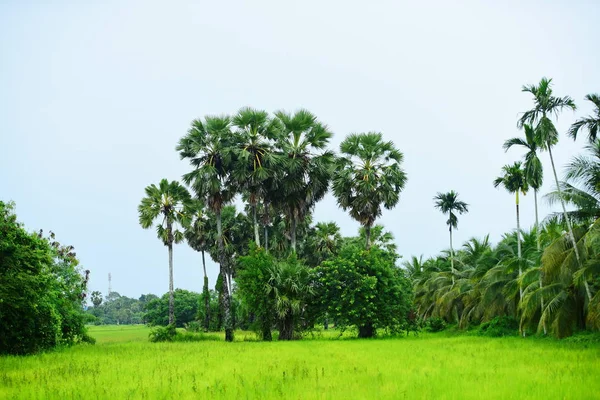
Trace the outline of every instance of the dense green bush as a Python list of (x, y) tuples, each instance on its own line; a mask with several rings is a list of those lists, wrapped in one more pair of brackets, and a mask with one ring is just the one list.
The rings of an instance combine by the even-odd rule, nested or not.
[(175, 324), (171, 324), (166, 326), (160, 326), (153, 328), (149, 334), (149, 340), (152, 342), (169, 342), (173, 340), (177, 333)]
[(517, 319), (513, 317), (505, 316), (496, 317), (489, 321), (481, 324), (479, 328), (479, 334), (483, 336), (494, 337), (513, 336), (518, 335), (519, 323)]
[(87, 282), (87, 274), (82, 276), (72, 246), (63, 246), (56, 241), (53, 232), (48, 238), (43, 237), (42, 232), (38, 234), (28, 233), (17, 220), (13, 210), (14, 205), (0, 202), (0, 354), (30, 354), (60, 345), (69, 345), (87, 339), (82, 306)]
[(439, 332), (445, 329), (446, 329), (447, 325), (445, 321), (441, 318), (435, 317), (430, 317), (432, 318), (428, 318), (425, 322), (425, 330), (431, 332)]

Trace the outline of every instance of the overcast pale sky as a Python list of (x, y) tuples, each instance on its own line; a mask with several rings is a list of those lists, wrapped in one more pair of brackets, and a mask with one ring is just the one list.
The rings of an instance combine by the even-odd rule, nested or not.
[[(397, 207), (379, 220), (394, 233), (401, 255), (434, 255), (448, 245), (446, 218), (433, 208), (432, 197), (439, 191), (457, 190), (471, 211), (460, 218), (455, 243), (490, 233), (494, 243), (515, 225), (513, 197), (491, 185), (503, 165), (521, 158), (519, 150), (505, 154), (501, 147), (505, 139), (520, 134), (516, 128), (517, 115), (531, 106), (531, 97), (520, 92), (521, 85), (538, 82), (543, 75), (554, 78), (556, 95), (572, 95), (580, 109), (575, 113), (565, 111), (558, 124), (561, 132), (591, 108), (582, 100), (585, 94), (600, 91), (600, 54), (598, 50), (600, 3), (593, 1), (497, 2), (399, 1), (202, 1), (188, 2), (115, 1), (96, 4), (56, 1), (44, 3), (0, 0), (0, 200), (15, 200), (19, 219), (30, 229), (53, 230), (61, 242), (74, 245), (84, 267), (92, 271), (90, 289), (107, 292), (107, 273), (112, 273), (114, 290), (134, 298), (143, 293), (162, 294), (168, 290), (167, 252), (152, 230), (144, 230), (138, 225), (137, 206), (147, 185), (163, 178), (177, 179), (190, 168), (173, 149), (193, 119), (209, 114), (233, 113), (243, 105), (267, 110), (308, 108), (336, 133), (330, 147), (335, 149), (348, 132), (380, 131), (404, 153), (408, 182)], [(175, 287), (201, 291), (200, 256), (183, 244), (174, 247)], [(336, 220), (345, 235), (353, 235), (359, 226), (329, 196), (315, 208), (316, 221)], [(554, 156), (561, 169), (583, 145), (563, 136)], [(522, 201), (523, 225), (533, 225), (533, 194)], [(552, 188), (548, 155), (543, 155), (546, 176), (543, 194)], [(218, 267), (210, 263), (211, 287)], [(543, 217), (552, 210), (542, 204)]]

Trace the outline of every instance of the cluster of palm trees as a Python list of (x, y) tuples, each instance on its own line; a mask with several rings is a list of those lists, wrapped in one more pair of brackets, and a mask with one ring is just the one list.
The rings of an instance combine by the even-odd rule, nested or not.
[[(452, 229), (457, 227), (457, 213), (468, 212), (468, 205), (458, 200), (457, 193), (438, 194), (434, 199), (436, 207), (449, 216), (447, 223), (450, 229), (450, 250), (439, 256), (425, 261), (416, 258), (404, 263), (414, 279), (416, 307), (423, 318), (434, 316), (457, 322), (462, 326), (489, 320), (497, 316), (511, 316), (519, 319), (522, 333), (534, 328), (543, 333), (551, 332), (560, 337), (570, 334), (575, 329), (598, 328), (600, 323), (600, 259), (599, 255), (600, 179), (600, 141), (597, 137), (600, 124), (600, 96), (593, 94), (585, 96), (595, 107), (593, 115), (578, 119), (567, 132), (574, 140), (582, 132), (587, 132), (589, 154), (576, 157), (567, 167), (566, 180), (559, 182), (552, 152), (560, 137), (553, 121), (565, 109), (577, 109), (572, 98), (555, 96), (552, 89), (552, 80), (543, 78), (538, 85), (524, 86), (522, 90), (533, 96), (534, 108), (523, 113), (517, 124), (524, 131), (524, 138), (518, 137), (507, 140), (504, 145), (505, 151), (517, 146), (525, 150), (523, 160), (503, 167), (501, 175), (492, 182), (496, 188), (500, 186), (515, 195), (516, 215), (516, 230), (506, 235), (496, 247), (492, 247), (487, 237), (482, 240), (470, 239), (456, 255), (452, 246)], [(544, 224), (540, 224), (538, 216), (538, 192), (543, 182), (543, 166), (538, 154), (543, 150), (549, 153), (556, 190), (546, 195), (549, 203), (560, 203), (562, 212), (549, 216)], [(526, 194), (530, 188), (534, 191), (535, 214), (535, 226), (528, 232), (522, 230), (520, 224), (519, 193)], [(567, 204), (574, 207), (574, 211), (567, 211)]]
[[(170, 291), (169, 322), (173, 322), (172, 245), (186, 239), (192, 248), (202, 253), (204, 272), (204, 292), (209, 291), (203, 254), (207, 251), (220, 266), (220, 303), (227, 341), (234, 340), (231, 301), (237, 258), (247, 252), (249, 241), (281, 256), (286, 256), (305, 247), (313, 250), (305, 257), (308, 264), (320, 263), (339, 234), (332, 225), (318, 224), (315, 229), (310, 227), (312, 209), (328, 192), (331, 183), (339, 205), (364, 227), (366, 248), (371, 244), (371, 229), (384, 208), (391, 209), (396, 205), (406, 182), (406, 175), (401, 167), (403, 156), (392, 143), (384, 141), (382, 135), (374, 132), (349, 135), (341, 144), (339, 157), (327, 148), (332, 134), (327, 126), (306, 110), (289, 113), (279, 111), (271, 115), (264, 111), (244, 107), (235, 116), (210, 116), (193, 121), (187, 134), (181, 138), (176, 148), (182, 159), (189, 161), (191, 171), (182, 177), (183, 184), (162, 180), (158, 186), (151, 185), (146, 188), (146, 196), (138, 207), (140, 225), (148, 229), (156, 222), (159, 239), (169, 248)], [(298, 240), (298, 235), (314, 229), (323, 232), (323, 241)], [(246, 214), (239, 218), (231, 202), (240, 197), (246, 204)], [(226, 212), (232, 215), (230, 224), (223, 223)]]

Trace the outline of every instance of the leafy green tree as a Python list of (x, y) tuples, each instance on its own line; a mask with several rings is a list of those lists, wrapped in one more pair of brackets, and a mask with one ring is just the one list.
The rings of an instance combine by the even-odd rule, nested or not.
[[(524, 196), (529, 189), (527, 178), (520, 162), (516, 162), (512, 165), (505, 165), (502, 170), (504, 174), (494, 180), (494, 187), (497, 187), (501, 185), (510, 193), (515, 195), (517, 227), (518, 259), (522, 259), (520, 218), (519, 207), (519, 192), (522, 192)], [(522, 268), (521, 261), (519, 261), (519, 278), (522, 274)], [(523, 295), (523, 290), (520, 284), (520, 299)]]
[(89, 271), (83, 275), (72, 246), (62, 246), (55, 238), (53, 232), (46, 238), (39, 234), (28, 233), (18, 221), (14, 211), (14, 204), (0, 202), (0, 354), (29, 354), (49, 349), (59, 345), (68, 345), (84, 340), (89, 340), (84, 324), (83, 304)]
[(233, 200), (237, 190), (234, 186), (232, 174), (235, 162), (232, 142), (231, 122), (229, 117), (209, 117), (203, 121), (199, 119), (193, 121), (191, 127), (186, 136), (180, 139), (177, 149), (182, 159), (188, 159), (194, 170), (184, 175), (183, 180), (191, 186), (197, 198), (202, 201), (215, 214), (217, 229), (217, 244), (219, 251), (218, 258), (220, 266), (220, 274), (227, 279), (222, 279), (221, 298), (221, 305), (225, 328), (225, 340), (230, 342), (234, 340), (233, 318), (231, 310), (231, 301), (225, 251), (225, 245), (223, 239), (221, 212), (224, 206)]
[[(194, 321), (198, 313), (198, 307), (200, 300), (200, 294), (182, 289), (176, 289), (173, 293), (175, 300), (175, 325), (178, 327), (183, 327), (188, 323)], [(169, 311), (170, 297), (170, 292), (160, 298), (154, 299), (148, 302), (145, 306), (145, 320), (152, 325), (166, 325), (170, 320)]]
[(342, 328), (353, 325), (358, 327), (359, 337), (373, 337), (378, 329), (398, 330), (405, 324), (407, 314), (411, 308), (412, 292), (409, 280), (405, 277), (402, 269), (395, 267), (397, 255), (373, 246), (368, 250), (351, 243), (344, 246), (336, 258), (322, 263), (316, 270), (319, 283), (319, 297), (327, 308), (328, 315), (336, 321), (336, 325)]
[(384, 142), (381, 133), (370, 132), (350, 135), (340, 144), (341, 157), (337, 161), (336, 171), (333, 181), (333, 192), (343, 210), (349, 210), (350, 216), (357, 221), (365, 228), (366, 236), (366, 248), (370, 248), (371, 229), (377, 217), (381, 216), (382, 208), (391, 209), (399, 202), (399, 195), (406, 183), (406, 175), (401, 166), (403, 156), (401, 152), (395, 148), (392, 141)]
[(575, 110), (576, 106), (574, 102), (569, 96), (559, 97), (554, 96), (552, 88), (552, 79), (548, 79), (543, 77), (538, 85), (524, 85), (521, 91), (533, 94), (534, 108), (523, 113), (517, 124), (520, 128), (527, 124), (535, 127), (537, 139), (541, 149), (548, 151), (550, 157), (553, 174), (555, 179), (556, 189), (559, 193), (564, 218), (567, 223), (569, 233), (575, 252), (576, 258), (580, 263), (580, 259), (574, 236), (571, 222), (567, 215), (565, 204), (562, 196), (553, 156), (551, 148), (559, 142), (559, 134), (551, 118), (553, 116), (558, 117), (559, 112), (565, 109)]
[[(450, 244), (450, 255), (452, 274), (454, 274), (454, 253), (452, 239), (452, 235), (453, 229), (457, 229), (458, 221), (456, 213), (461, 214), (468, 212), (468, 204), (462, 201), (458, 200), (458, 193), (452, 190), (447, 193), (439, 193), (434, 197), (435, 205), (441, 212), (448, 215), (447, 224), (449, 228)], [(454, 284), (454, 276), (452, 276), (452, 281)]]
[(184, 240), (183, 232), (178, 229), (178, 225), (185, 227), (189, 222), (184, 209), (187, 204), (190, 200), (190, 196), (187, 190), (176, 181), (169, 181), (165, 179), (161, 179), (158, 187), (153, 184), (145, 188), (146, 197), (143, 198), (138, 208), (140, 225), (145, 229), (149, 228), (157, 221), (156, 229), (158, 238), (168, 247), (169, 261), (169, 324), (174, 323), (173, 271), (173, 243), (179, 243)]
[(332, 134), (325, 125), (318, 121), (315, 115), (305, 110), (299, 110), (294, 115), (281, 111), (275, 113), (281, 128), (275, 144), (281, 159), (278, 176), (274, 185), (270, 190), (271, 197), (270, 202), (285, 214), (290, 230), (290, 244), (292, 252), (296, 252), (297, 242), (297, 229), (298, 225), (314, 207), (316, 203), (322, 199), (328, 190), (334, 158), (334, 154), (326, 149)]
[(207, 230), (207, 222), (208, 218), (206, 214), (202, 203), (197, 200), (192, 200), (189, 207), (189, 212), (194, 221), (186, 229), (184, 235), (191, 248), (201, 253), (203, 271), (204, 275), (203, 280), (203, 288), (202, 295), (204, 307), (204, 329), (208, 332), (210, 325), (210, 305), (209, 282), (206, 268), (205, 255), (205, 251), (209, 250), (210, 242), (209, 233)]
[(586, 94), (585, 99), (593, 103), (595, 109), (592, 115), (578, 119), (570, 128), (568, 134), (575, 140), (576, 140), (578, 132), (582, 130), (587, 130), (588, 134), (588, 141), (591, 143), (595, 143), (598, 137), (598, 133), (600, 128), (600, 96), (597, 94)]
[(318, 266), (324, 261), (337, 255), (342, 243), (342, 238), (339, 226), (334, 222), (319, 222), (310, 231), (306, 239), (305, 249), (303, 257), (309, 266), (314, 267)]

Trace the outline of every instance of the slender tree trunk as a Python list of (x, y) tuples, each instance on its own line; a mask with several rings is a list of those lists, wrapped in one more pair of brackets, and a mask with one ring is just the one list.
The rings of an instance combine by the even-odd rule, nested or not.
[(222, 278), (222, 287), (221, 306), (225, 331), (225, 340), (231, 342), (234, 340), (233, 323), (231, 312), (231, 301), (229, 294), (228, 275), (227, 266), (225, 260), (223, 237), (221, 215), (221, 211), (219, 208), (216, 212), (217, 232), (217, 241), (219, 252), (220, 271)]
[[(566, 220), (570, 239), (573, 245), (574, 251), (579, 268), (583, 266), (582, 265), (576, 241), (574, 237), (572, 225), (570, 219), (567, 214), (564, 200), (562, 196), (562, 191), (560, 187), (556, 171), (552, 153), (550, 144), (548, 144), (548, 149), (550, 157), (551, 163), (556, 185), (560, 200), (563, 212), (564, 219)], [(587, 296), (589, 301), (591, 301), (592, 296), (586, 279), (584, 277), (584, 284), (586, 291)]]
[(265, 251), (268, 255), (269, 252), (268, 237), (268, 227), (266, 226), (264, 226), (264, 237)]
[(263, 219), (264, 225), (264, 245), (265, 251), (268, 255), (269, 251), (268, 232), (269, 218), (269, 206), (268, 202), (265, 201), (263, 204), (264, 212), (264, 221)]
[(292, 340), (293, 338), (293, 326), (294, 328), (293, 314), (290, 313), (292, 312), (288, 312), (285, 317), (281, 320), (280, 325), (280, 329), (279, 340)]
[[(518, 253), (519, 279), (521, 278), (522, 272), (522, 258), (521, 235), (520, 225), (519, 202), (519, 192), (517, 189), (516, 194), (516, 208), (517, 230), (517, 242), (518, 248), (517, 246)], [(520, 302), (523, 297), (523, 291), (522, 286), (519, 280), (519, 288)]]
[(168, 246), (169, 260), (169, 324), (175, 324), (174, 307), (174, 294), (173, 261), (173, 247), (171, 242)]
[(296, 232), (297, 224), (296, 217), (294, 214), (291, 219), (291, 244), (292, 252), (296, 254)]
[(201, 252), (202, 256), (202, 260), (204, 276), (203, 285), (203, 293), (205, 310), (204, 327), (205, 331), (208, 332), (210, 328), (210, 300), (209, 283), (206, 269), (205, 258), (205, 253), (203, 249)]
[[(538, 254), (541, 250), (541, 235), (538, 216), (538, 205), (537, 194), (538, 190), (536, 187), (534, 190), (535, 216), (536, 240)], [(543, 270), (540, 264), (539, 284), (541, 290), (543, 287)], [(542, 321), (542, 324), (544, 335), (547, 335), (547, 329), (545, 321)], [(542, 294), (540, 302), (541, 302), (541, 311), (543, 314), (544, 306), (544, 299)]]
[(368, 225), (365, 225), (366, 246), (367, 251), (371, 246), (371, 225), (367, 224)]
[(455, 282), (455, 276), (454, 261), (453, 242), (452, 230), (452, 226), (449, 227), (450, 246), (451, 272), (452, 282), (452, 286), (454, 286)]
[(252, 203), (251, 207), (252, 209), (253, 221), (255, 240), (255, 244), (256, 242), (257, 247), (260, 247), (260, 240), (259, 227), (257, 219), (257, 207), (256, 203)]

